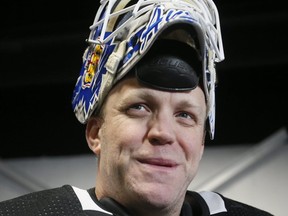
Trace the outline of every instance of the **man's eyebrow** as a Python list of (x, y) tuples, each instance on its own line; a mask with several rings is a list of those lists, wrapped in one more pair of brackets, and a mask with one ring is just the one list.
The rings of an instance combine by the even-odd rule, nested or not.
[(194, 103), (189, 101), (189, 102), (186, 100), (182, 100), (177, 103), (177, 107), (183, 108), (181, 107), (186, 108), (195, 108), (200, 107)]
[(151, 92), (147, 90), (143, 89), (139, 88), (141, 89), (136, 89), (130, 90), (130, 92), (126, 95), (124, 96), (123, 100), (128, 100), (132, 97), (135, 97), (143, 99), (150, 99), (155, 98), (156, 93)]
[(118, 103), (119, 106), (125, 106), (125, 105), (130, 103), (137, 99), (142, 100), (153, 100), (153, 94), (144, 90), (145, 89), (132, 89), (126, 94), (122, 97), (121, 98)]
[(185, 109), (188, 109), (192, 111), (193, 109), (193, 112), (198, 114), (205, 113), (206, 115), (206, 106), (207, 105), (203, 106), (199, 104), (197, 104), (193, 101), (181, 100), (183, 101), (181, 101), (177, 104), (177, 108), (180, 109), (184, 109), (185, 112)]

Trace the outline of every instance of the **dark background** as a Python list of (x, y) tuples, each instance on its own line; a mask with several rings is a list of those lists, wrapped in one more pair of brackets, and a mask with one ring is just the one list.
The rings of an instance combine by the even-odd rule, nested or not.
[[(71, 107), (71, 100), (73, 88), (79, 73), (83, 52), (86, 46), (85, 40), (89, 33), (89, 27), (92, 23), (98, 6), (98, 1), (44, 1), (35, 2), (15, 1), (2, 1), (1, 12), (0, 62), (1, 67), (0, 90), (0, 113), (1, 117), (0, 140), (0, 157), (4, 158), (49, 155), (64, 155), (90, 152), (86, 144), (84, 136), (84, 126), (77, 122)], [(244, 0), (240, 1), (222, 0), (214, 0), (219, 9), (225, 54), (226, 60), (217, 65), (219, 83), (216, 94), (217, 99), (216, 112), (216, 136), (214, 141), (208, 141), (206, 145), (232, 145), (245, 144), (249, 145), (260, 141), (283, 126), (287, 126), (287, 81), (288, 51), (287, 41), (288, 13), (284, 2), (277, 1)]]

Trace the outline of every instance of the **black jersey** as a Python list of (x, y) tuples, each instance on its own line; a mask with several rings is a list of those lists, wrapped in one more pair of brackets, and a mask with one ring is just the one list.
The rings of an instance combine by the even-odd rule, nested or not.
[[(110, 215), (121, 216), (131, 216), (123, 206), (111, 199), (97, 200), (94, 192), (94, 188), (88, 190), (84, 190), (70, 185), (64, 185), (64, 186), (56, 188), (35, 192), (17, 197), (12, 199), (0, 202), (0, 216), (106, 216)], [(227, 215), (232, 216), (271, 216), (271, 214), (251, 206), (227, 198), (215, 192), (198, 192), (187, 191), (185, 201), (182, 207), (181, 214), (180, 216), (206, 216), (210, 215), (221, 216)]]

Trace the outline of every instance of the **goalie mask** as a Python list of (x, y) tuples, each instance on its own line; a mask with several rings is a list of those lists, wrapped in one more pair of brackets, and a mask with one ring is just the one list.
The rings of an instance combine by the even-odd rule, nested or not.
[[(207, 115), (210, 137), (212, 140), (214, 136), (215, 120), (215, 90), (216, 78), (215, 63), (224, 60), (224, 56), (218, 12), (216, 7), (212, 0), (106, 0), (102, 0), (93, 24), (90, 28), (91, 32), (87, 41), (89, 45), (86, 49), (83, 55), (83, 62), (80, 73), (73, 94), (72, 103), (73, 109), (78, 120), (82, 123), (86, 123), (90, 116), (100, 108), (102, 103), (109, 91), (114, 85), (118, 81), (131, 70), (142, 57), (148, 52), (155, 42), (162, 40), (176, 41), (184, 43), (195, 51), (201, 63), (200, 73), (202, 83), (201, 84), (205, 94), (208, 111)], [(186, 90), (179, 87), (172, 90)], [(187, 56), (192, 58), (191, 53), (187, 53)], [(195, 86), (187, 86), (192, 90)], [(169, 47), (169, 42), (165, 44)]]

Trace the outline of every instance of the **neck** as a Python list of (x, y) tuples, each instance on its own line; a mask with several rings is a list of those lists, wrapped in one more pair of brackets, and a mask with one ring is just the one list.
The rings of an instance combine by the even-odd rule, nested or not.
[(179, 216), (181, 211), (182, 205), (177, 204), (172, 206), (173, 207), (165, 207), (163, 208), (152, 205), (147, 204), (139, 204), (138, 202), (138, 204), (131, 206), (128, 207), (128, 208), (130, 215), (145, 216), (147, 216), (147, 213), (149, 213), (149, 216)]

